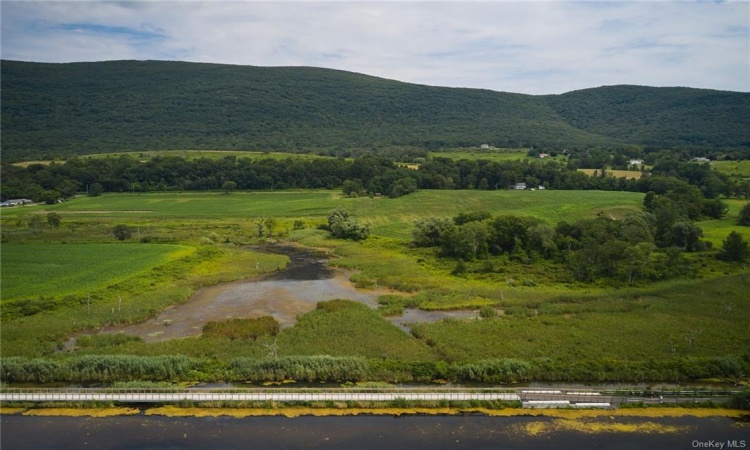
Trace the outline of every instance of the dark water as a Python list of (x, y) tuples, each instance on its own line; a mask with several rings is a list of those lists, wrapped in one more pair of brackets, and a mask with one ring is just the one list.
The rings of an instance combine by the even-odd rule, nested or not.
[(576, 431), (552, 431), (530, 434), (526, 431), (529, 426), (553, 424), (556, 419), (533, 417), (435, 416), (377, 417), (373, 416), (285, 418), (281, 417), (233, 418), (170, 418), (158, 416), (129, 416), (105, 418), (2, 416), (0, 445), (3, 450), (28, 449), (81, 449), (88, 448), (100, 450), (171, 449), (343, 449), (498, 449), (602, 449), (621, 450), (719, 448), (698, 445), (705, 442), (724, 443), (724, 450), (731, 441), (738, 448), (750, 448), (750, 427), (727, 418), (610, 418), (584, 419), (599, 422), (615, 421), (622, 423), (656, 422), (661, 425), (677, 427), (681, 431), (670, 433), (642, 433), (612, 432), (593, 434)]

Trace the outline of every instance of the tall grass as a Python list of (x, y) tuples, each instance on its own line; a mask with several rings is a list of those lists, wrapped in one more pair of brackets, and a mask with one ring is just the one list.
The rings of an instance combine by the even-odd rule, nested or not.
[(55, 381), (78, 382), (103, 382), (144, 380), (151, 381), (176, 381), (186, 378), (189, 372), (196, 368), (196, 362), (184, 356), (178, 355), (151, 357), (146, 357), (127, 355), (86, 355), (77, 357), (57, 360), (45, 359), (29, 359), (14, 357), (2, 359), (1, 373), (4, 382), (37, 382), (41, 383)]
[(351, 357), (336, 357), (325, 355), (314, 355), (310, 356), (291, 356), (269, 359), (260, 359), (240, 358), (229, 361), (228, 367), (231, 379), (246, 381), (281, 381), (286, 380), (309, 381), (355, 381), (364, 379), (369, 370), (367, 361), (363, 358)]

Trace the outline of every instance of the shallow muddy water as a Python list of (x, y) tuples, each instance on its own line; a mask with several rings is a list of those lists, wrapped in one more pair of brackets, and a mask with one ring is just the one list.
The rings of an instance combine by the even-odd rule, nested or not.
[[(377, 298), (389, 291), (382, 290), (359, 290), (349, 280), (350, 272), (328, 266), (324, 257), (306, 249), (287, 246), (273, 246), (261, 250), (287, 255), (291, 260), (287, 268), (257, 278), (221, 284), (201, 289), (185, 302), (165, 309), (156, 316), (142, 323), (106, 327), (99, 332), (108, 333), (121, 333), (138, 336), (145, 342), (150, 343), (200, 335), (205, 324), (210, 321), (223, 321), (234, 318), (251, 318), (272, 315), (279, 323), (281, 328), (293, 326), (298, 317), (313, 310), (318, 302), (334, 299), (346, 299), (360, 302), (372, 308), (378, 308)], [(449, 311), (426, 311), (415, 309), (406, 309), (403, 315), (388, 317), (391, 322), (405, 332), (410, 333), (409, 324), (421, 322), (435, 322), (446, 318), (463, 319), (476, 319), (479, 311), (471, 310)], [(66, 344), (65, 349), (72, 349), (75, 344), (75, 336)]]
[(357, 290), (349, 280), (349, 273), (328, 267), (325, 260), (307, 251), (289, 247), (279, 247), (272, 250), (290, 256), (290, 263), (286, 269), (258, 278), (216, 285), (199, 290), (187, 302), (167, 308), (157, 316), (142, 323), (124, 326), (109, 327), (104, 332), (119, 332), (139, 336), (146, 342), (158, 342), (178, 338), (200, 335), (205, 324), (210, 321), (222, 321), (234, 318), (250, 318), (271, 315), (280, 323), (281, 328), (292, 326), (298, 316), (313, 310), (318, 302), (337, 298), (358, 301), (373, 308), (377, 307), (377, 298), (382, 292)]

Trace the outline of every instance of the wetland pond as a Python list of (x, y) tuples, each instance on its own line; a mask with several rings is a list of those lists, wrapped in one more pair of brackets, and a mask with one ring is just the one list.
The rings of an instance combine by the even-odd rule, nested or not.
[[(200, 289), (187, 302), (170, 307), (160, 312), (157, 316), (138, 324), (112, 326), (102, 329), (103, 333), (121, 333), (139, 336), (145, 342), (150, 343), (200, 335), (205, 324), (210, 321), (223, 321), (234, 318), (251, 318), (263, 316), (272, 316), (278, 321), (282, 329), (294, 325), (298, 316), (314, 310), (318, 302), (333, 299), (346, 299), (360, 302), (372, 308), (378, 308), (377, 298), (387, 292), (383, 290), (359, 290), (349, 280), (350, 272), (328, 266), (325, 257), (311, 250), (288, 246), (273, 246), (253, 249), (283, 254), (290, 258), (290, 264), (284, 269), (261, 277), (216, 285)], [(408, 333), (408, 323), (436, 321), (446, 318), (477, 318), (477, 311), (426, 311), (409, 309), (403, 315), (388, 318), (392, 323)]]

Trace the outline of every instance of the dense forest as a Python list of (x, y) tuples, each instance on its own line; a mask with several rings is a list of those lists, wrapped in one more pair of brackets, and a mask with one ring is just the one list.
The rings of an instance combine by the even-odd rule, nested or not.
[(551, 96), (536, 96), (471, 89), (445, 88), (411, 84), (336, 70), (301, 67), (272, 68), (174, 62), (138, 61), (56, 64), (2, 61), (2, 149), (5, 162), (120, 150), (199, 149), (279, 150), (343, 155), (353, 150), (370, 151), (396, 146), (426, 149), (488, 145), (500, 147), (543, 147), (553, 149), (600, 147), (656, 146), (747, 151), (750, 147), (750, 94), (693, 89), (622, 86), (592, 89)]

